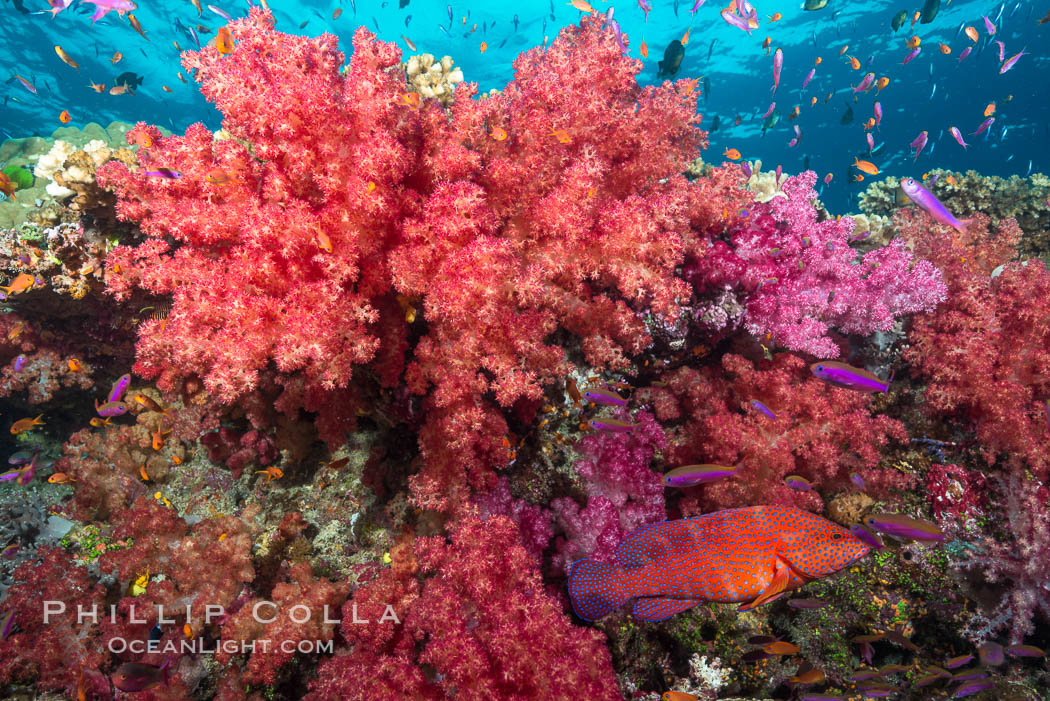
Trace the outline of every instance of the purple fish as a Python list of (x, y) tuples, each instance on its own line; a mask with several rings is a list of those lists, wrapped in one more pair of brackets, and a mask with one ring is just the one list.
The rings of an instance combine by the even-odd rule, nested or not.
[(963, 670), (951, 676), (951, 681), (966, 681), (976, 679), (987, 679), (989, 674), (979, 669), (972, 669), (970, 670)]
[(871, 86), (875, 79), (875, 74), (872, 72), (868, 72), (864, 77), (860, 83), (856, 87), (852, 88), (855, 94), (866, 91)]
[(801, 610), (814, 610), (823, 608), (827, 606), (827, 602), (816, 599), (791, 599), (786, 602), (790, 607)]
[(971, 654), (965, 654), (948, 659), (943, 666), (947, 669), (954, 669), (965, 665), (971, 662), (975, 657)]
[(740, 169), (743, 174), (746, 178), (750, 178), (752, 174), (752, 170), (750, 165), (751, 164), (745, 161), (740, 163)]
[(775, 101), (770, 103), (770, 105), (767, 111), (760, 119), (764, 119), (768, 117), (774, 110), (776, 105)]
[(1000, 74), (1003, 74), (1011, 69), (1017, 62), (1021, 57), (1028, 54), (1023, 50), (1006, 60), (1001, 67), (999, 71)]
[(852, 674), (850, 677), (851, 681), (858, 682), (865, 681), (876, 678), (880, 675), (878, 670), (862, 670)]
[(999, 46), (999, 62), (1003, 62), (1005, 55), (1005, 46), (1004, 42), (998, 40), (994, 42)]
[(645, 17), (645, 21), (647, 22), (648, 13), (651, 11), (652, 7), (651, 3), (647, 0), (637, 0), (638, 6), (643, 10)]
[(597, 418), (588, 421), (588, 425), (595, 430), (605, 432), (619, 432), (623, 433), (633, 431), (637, 424), (628, 423), (617, 419)]
[(100, 406), (95, 399), (95, 407), (99, 416), (106, 417), (119, 416), (125, 414), (129, 409), (129, 405), (121, 401), (108, 402)]
[(768, 418), (774, 420), (776, 419), (776, 415), (765, 405), (761, 402), (757, 400), (751, 400), (750, 405), (754, 409)]
[(850, 528), (852, 534), (858, 539), (877, 551), (882, 551), (885, 547), (885, 543), (879, 535), (862, 525), (855, 525)]
[(875, 120), (875, 125), (877, 130), (879, 130), (883, 113), (881, 102), (875, 101), (873, 108), (873, 112)]
[(917, 181), (911, 178), (902, 178), (901, 183), (901, 188), (911, 201), (928, 213), (938, 222), (951, 226), (961, 233), (965, 233), (969, 220), (960, 221), (928, 190)]
[(723, 9), (720, 14), (724, 21), (732, 26), (733, 26), (746, 32), (749, 36), (752, 34), (752, 30), (748, 22), (734, 13), (729, 9)]
[(22, 473), (22, 469), (13, 469), (0, 473), (0, 481), (9, 481), (16, 480), (20, 477)]
[(971, 135), (978, 135), (982, 133), (990, 127), (996, 121), (994, 117), (990, 117), (981, 124), (975, 132), (971, 133)]
[(695, 0), (693, 7), (688, 11), (694, 15), (700, 7), (704, 4), (705, 0)]
[(19, 354), (15, 359), (13, 366), (14, 371), (17, 372), (21, 371), (24, 367), (26, 363), (26, 356), (23, 354)]
[(899, 514), (876, 513), (868, 516), (864, 521), (865, 526), (881, 533), (896, 537), (922, 541), (943, 542), (945, 538), (943, 531), (933, 523)]
[(808, 492), (812, 490), (812, 486), (810, 482), (801, 476), (795, 475), (789, 475), (783, 480), (786, 486), (793, 490), (803, 492)]
[(48, 3), (51, 8), (50, 12), (54, 18), (57, 14), (61, 12), (72, 4), (72, 0), (48, 0)]
[(117, 689), (127, 692), (135, 692), (142, 691), (162, 683), (167, 683), (169, 678), (169, 668), (171, 657), (162, 666), (139, 663), (126, 663), (117, 668), (112, 675), (112, 680)]
[(866, 140), (869, 147), (869, 154), (874, 148), (874, 140), (872, 135), (869, 131), (866, 135)]
[(803, 91), (811, 80), (815, 74), (815, 68), (811, 68), (811, 69), (804, 80), (802, 86)]
[(120, 402), (131, 383), (131, 375), (126, 373), (117, 379), (112, 386), (107, 398), (107, 403)]
[(1003, 646), (997, 643), (991, 641), (987, 641), (978, 646), (978, 654), (981, 664), (985, 666), (997, 666), (1002, 665), (1005, 659)]
[(949, 130), (950, 133), (960, 146), (962, 146), (964, 149), (968, 147), (968, 145), (964, 140), (962, 133), (955, 126), (951, 126)]
[(96, 5), (96, 9), (92, 17), (92, 24), (104, 16), (110, 11), (115, 10), (121, 17), (126, 12), (134, 11), (137, 7), (136, 3), (129, 0), (81, 0), (83, 2)]
[(715, 481), (737, 475), (737, 468), (735, 467), (707, 464), (700, 465), (688, 465), (675, 468), (664, 475), (664, 484), (669, 487), (684, 488)]
[(995, 686), (988, 680), (980, 679), (982, 680), (974, 680), (965, 682), (956, 688), (952, 695), (953, 698), (959, 698), (974, 695), (983, 691), (991, 689)]
[(611, 391), (598, 388), (593, 388), (583, 391), (583, 397), (597, 405), (626, 407), (628, 404), (627, 400), (616, 393)]
[(145, 175), (153, 177), (158, 177), (166, 179), (176, 179), (181, 178), (181, 172), (166, 168), (161, 168), (156, 170), (151, 170), (145, 171)]
[(19, 549), (19, 545), (15, 542), (4, 547), (2, 551), (0, 551), (0, 555), (6, 559), (13, 558)]
[(800, 140), (796, 137), (790, 140), (788, 146), (790, 148), (792, 148), (798, 145), (799, 141)]
[(909, 146), (915, 151), (914, 156), (916, 160), (921, 152), (928, 143), (928, 132), (923, 130)]
[(226, 20), (228, 22), (232, 21), (232, 17), (227, 13), (214, 5), (209, 4), (207, 7), (212, 12)]
[(865, 686), (859, 686), (858, 690), (864, 697), (875, 698), (884, 698), (898, 693), (898, 689), (891, 686), (879, 684), (874, 684)]
[(810, 368), (813, 375), (824, 382), (840, 387), (868, 393), (888, 392), (889, 382), (882, 380), (869, 371), (851, 366), (838, 361), (823, 361), (811, 364)]
[(610, 7), (606, 15), (606, 18), (603, 23), (603, 29), (607, 27), (612, 29), (622, 52), (627, 52), (627, 49), (623, 42), (621, 28), (617, 21), (613, 19), (614, 8)]
[(906, 56), (901, 65), (905, 65), (918, 56), (921, 52), (921, 46), (917, 46)]
[(866, 488), (866, 484), (864, 480), (858, 473), (854, 472), (855, 473), (851, 473), (850, 478), (851, 483), (860, 490), (864, 490)]
[(774, 51), (773, 62), (773, 81), (772, 94), (774, 95), (779, 85), (783, 62), (783, 50), (779, 47)]
[(1040, 648), (1030, 645), (1019, 644), (1005, 647), (1006, 652), (1012, 656), (1016, 657), (1045, 658), (1045, 652)]
[(15, 77), (23, 86), (27, 90), (33, 94), (38, 94), (38, 92), (34, 85), (24, 78), (19, 75), (15, 74), (14, 78)]
[(982, 16), (985, 26), (987, 32), (989, 36), (994, 36), (996, 33), (996, 26), (991, 22), (987, 16)]
[(931, 674), (927, 674), (918, 678), (913, 681), (913, 688), (922, 688), (930, 685), (938, 681), (943, 678), (940, 674), (932, 673)]

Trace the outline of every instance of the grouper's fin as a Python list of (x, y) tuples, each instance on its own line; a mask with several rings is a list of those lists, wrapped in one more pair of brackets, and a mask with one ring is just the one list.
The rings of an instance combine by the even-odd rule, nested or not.
[(752, 602), (743, 604), (737, 609), (740, 611), (747, 611), (770, 602), (774, 600), (786, 592), (792, 573), (792, 569), (788, 563), (778, 555), (776, 558), (776, 565), (773, 578), (768, 587)]
[(626, 604), (634, 594), (628, 590), (628, 584), (625, 572), (614, 564), (593, 562), (588, 560), (580, 560), (572, 564), (568, 579), (568, 592), (573, 609), (580, 618), (587, 620), (597, 620)]
[(632, 613), (637, 619), (648, 621), (659, 621), (667, 619), (697, 605), (704, 600), (698, 599), (677, 599), (658, 597), (651, 598), (640, 598), (635, 600), (632, 607)]

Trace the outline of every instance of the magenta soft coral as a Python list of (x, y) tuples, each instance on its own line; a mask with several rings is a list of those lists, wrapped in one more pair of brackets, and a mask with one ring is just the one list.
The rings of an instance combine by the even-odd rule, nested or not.
[[(891, 488), (907, 485), (911, 478), (892, 469), (878, 469), (882, 449), (890, 440), (903, 441), (908, 437), (902, 424), (888, 416), (872, 413), (869, 395), (831, 387), (812, 377), (806, 363), (795, 355), (782, 353), (758, 366), (738, 355), (724, 355), (721, 367), (680, 368), (660, 376), (666, 387), (653, 387), (639, 391), (639, 401), (652, 402), (653, 410), (667, 430), (669, 447), (664, 456), (669, 467), (700, 463), (740, 465), (739, 476), (686, 490), (681, 506), (684, 511), (709, 510), (757, 504), (793, 504), (816, 511), (823, 507), (819, 493), (830, 494), (850, 487), (850, 473), (856, 471), (866, 480), (868, 489), (874, 496), (888, 496)], [(811, 481), (816, 491), (801, 493), (786, 487), (784, 478), (794, 473)], [(776, 414), (775, 421), (751, 408), (751, 400), (760, 401)]]
[(622, 414), (621, 419), (630, 419), (637, 426), (631, 433), (598, 433), (582, 438), (575, 447), (581, 459), (573, 466), (588, 500), (581, 506), (572, 499), (564, 497), (553, 500), (551, 506), (559, 526), (566, 534), (557, 540), (556, 565), (567, 571), (571, 562), (585, 557), (600, 560), (610, 559), (624, 535), (647, 523), (663, 520), (666, 516), (662, 475), (653, 471), (650, 466), (657, 452), (667, 449), (667, 441), (661, 428), (651, 413), (639, 410), (633, 417)]
[[(928, 262), (916, 260), (899, 239), (861, 255), (849, 246), (854, 229), (853, 218), (820, 219), (814, 206), (816, 173), (808, 171), (785, 180), (778, 195), (766, 202), (748, 205), (749, 216), (732, 229), (727, 242), (716, 242), (710, 253), (691, 266), (690, 277), (699, 283), (699, 289), (720, 298), (732, 290), (744, 309), (743, 324), (751, 334), (788, 349), (831, 358), (840, 355), (839, 347), (827, 336), (830, 329), (859, 334), (889, 330), (898, 315), (932, 310), (946, 295), (939, 271)], [(729, 322), (724, 316), (702, 308), (701, 315), (722, 324)], [(725, 301), (720, 299), (711, 306), (725, 307)]]
[[(483, 522), (473, 516), (463, 516), (451, 529), (451, 538), (423, 537), (392, 551), (393, 566), (356, 592), (344, 607), (342, 633), (351, 647), (321, 664), (309, 700), (397, 698), (430, 699), (448, 698), (551, 699), (571, 698), (620, 699), (608, 652), (598, 631), (573, 626), (546, 594), (529, 556), (521, 546), (513, 522), (499, 515)], [(400, 622), (380, 621), (389, 603)]]

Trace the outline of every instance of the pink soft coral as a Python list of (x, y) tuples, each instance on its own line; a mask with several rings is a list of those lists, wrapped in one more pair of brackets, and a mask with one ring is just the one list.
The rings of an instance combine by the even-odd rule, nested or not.
[[(702, 289), (725, 295), (724, 290), (734, 290), (744, 308), (743, 324), (751, 334), (788, 349), (831, 358), (840, 355), (839, 347), (826, 335), (832, 327), (846, 333), (866, 334), (889, 330), (898, 315), (932, 310), (946, 295), (939, 271), (928, 262), (915, 260), (899, 240), (860, 256), (849, 246), (855, 223), (850, 217), (820, 220), (814, 206), (816, 173), (808, 171), (785, 180), (779, 194), (767, 202), (748, 205), (749, 216), (731, 231), (728, 242), (717, 242), (709, 255), (699, 260), (692, 272)], [(700, 313), (720, 325), (730, 321), (723, 315), (704, 310)], [(725, 308), (724, 298), (714, 306)]]

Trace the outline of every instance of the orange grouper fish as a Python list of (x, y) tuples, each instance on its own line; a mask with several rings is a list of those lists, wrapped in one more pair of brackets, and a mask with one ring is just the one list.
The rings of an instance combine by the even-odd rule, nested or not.
[(772, 601), (785, 593), (840, 570), (869, 552), (869, 547), (852, 535), (850, 531), (822, 517), (793, 507), (758, 506), (731, 509), (684, 519), (653, 523), (629, 533), (617, 548), (613, 564), (581, 560), (572, 564), (567, 589), (575, 612), (585, 620), (596, 620), (633, 600), (632, 613), (641, 620), (661, 621), (703, 602), (743, 602), (741, 612)]

